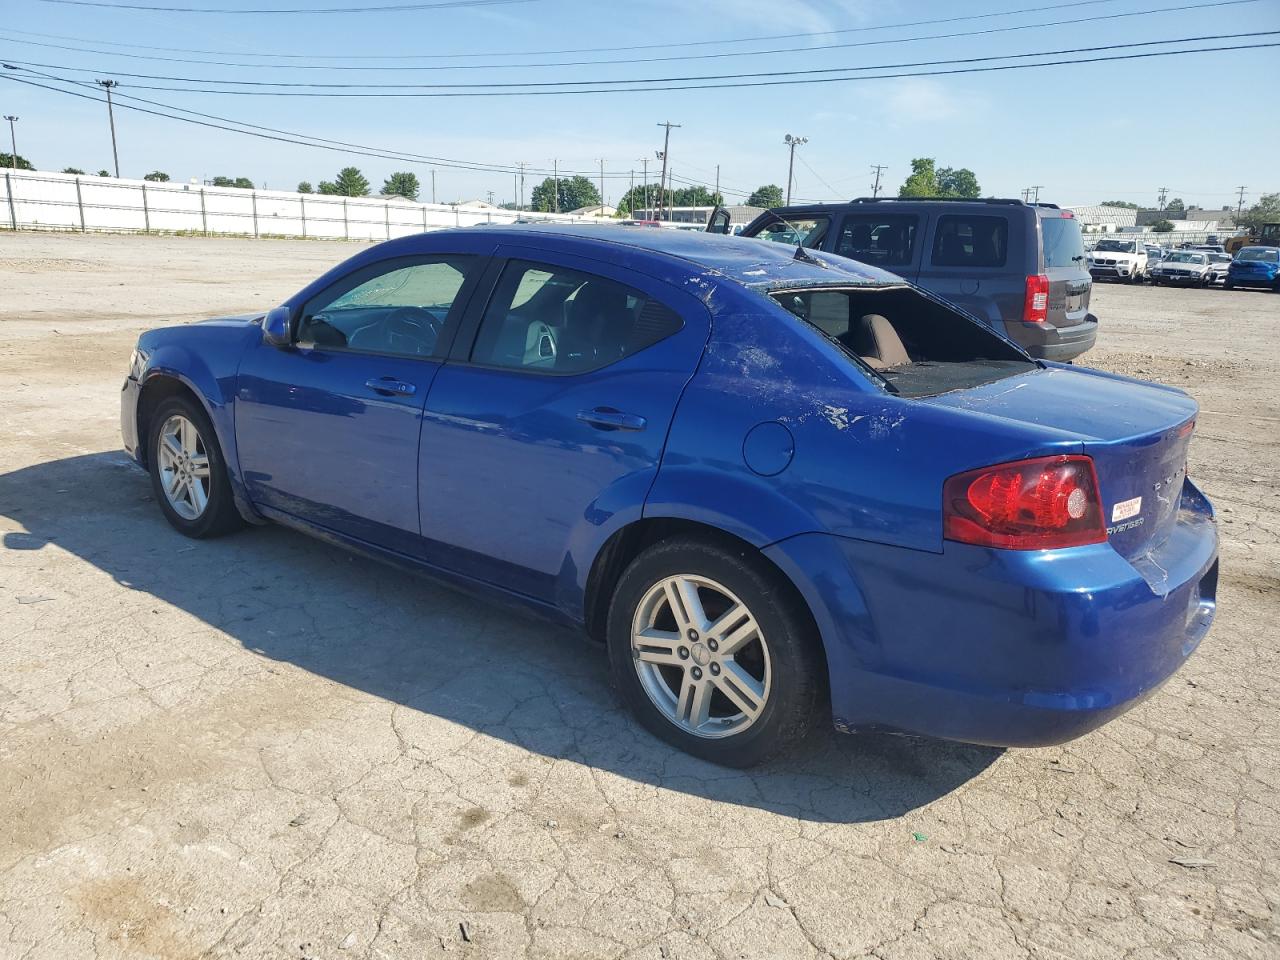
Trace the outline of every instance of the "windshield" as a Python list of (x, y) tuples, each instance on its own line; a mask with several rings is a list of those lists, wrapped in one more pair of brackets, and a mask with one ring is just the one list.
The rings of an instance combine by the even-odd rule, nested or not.
[(1232, 259), (1230, 255), (1223, 253), (1210, 254), (1210, 260), (1214, 263), (1229, 263)]
[(1280, 262), (1280, 249), (1261, 247), (1245, 247), (1239, 251), (1237, 259), (1243, 261), (1271, 263)]
[(1046, 217), (1041, 219), (1044, 262), (1045, 268), (1066, 267), (1079, 264), (1085, 257), (1080, 227), (1075, 218), (1059, 217)]
[(1174, 263), (1185, 263), (1202, 265), (1207, 262), (1205, 254), (1185, 251), (1178, 251), (1171, 254), (1167, 261)]
[(1099, 251), (1132, 253), (1135, 250), (1135, 241), (1125, 241), (1105, 239), (1099, 241), (1095, 249)]

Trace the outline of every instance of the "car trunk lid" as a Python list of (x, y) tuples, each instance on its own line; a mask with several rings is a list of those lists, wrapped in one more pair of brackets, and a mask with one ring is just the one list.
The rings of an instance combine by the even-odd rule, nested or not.
[(1053, 445), (1043, 453), (1064, 452), (1063, 434), (1079, 437), (1079, 450), (1093, 458), (1098, 478), (1109, 542), (1121, 555), (1131, 559), (1152, 551), (1168, 538), (1176, 523), (1193, 424), (1198, 408), (1194, 400), (1179, 390), (1091, 371), (1055, 367), (921, 400), (984, 416), (1043, 427), (1053, 432)]

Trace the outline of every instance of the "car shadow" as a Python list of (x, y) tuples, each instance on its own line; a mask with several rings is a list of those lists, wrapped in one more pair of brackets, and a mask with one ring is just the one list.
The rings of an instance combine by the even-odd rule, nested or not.
[(92, 564), (129, 589), (147, 593), (209, 624), (260, 656), (288, 663), (347, 686), (547, 756), (568, 759), (643, 783), (819, 822), (855, 823), (897, 817), (943, 796), (981, 773), (1003, 753), (998, 749), (881, 734), (841, 735), (824, 725), (785, 758), (743, 773), (720, 768), (686, 756), (648, 734), (620, 707), (610, 687), (604, 651), (571, 630), (532, 620), (282, 528), (264, 527), (212, 541), (188, 541), (168, 527), (152, 497), (148, 478), (123, 453), (107, 452), (50, 461), (0, 475), (0, 511), (24, 529), (3, 535), (5, 550), (40, 550), (52, 544)]

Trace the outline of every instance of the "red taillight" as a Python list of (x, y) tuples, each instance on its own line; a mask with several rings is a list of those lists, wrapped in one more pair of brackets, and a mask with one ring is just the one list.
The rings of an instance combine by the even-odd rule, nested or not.
[(1024, 460), (970, 471), (949, 478), (944, 485), (944, 535), (946, 539), (984, 546), (1023, 550), (1061, 548), (1103, 542), (1107, 537), (1096, 475), (1091, 458), (1077, 454)]
[(1044, 323), (1047, 319), (1047, 313), (1049, 293), (1049, 278), (1045, 275), (1030, 275), (1026, 276), (1024, 306), (1022, 321), (1026, 323)]

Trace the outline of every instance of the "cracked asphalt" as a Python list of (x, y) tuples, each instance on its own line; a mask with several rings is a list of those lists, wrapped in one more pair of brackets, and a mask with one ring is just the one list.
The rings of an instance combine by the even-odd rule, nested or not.
[(1012, 751), (822, 729), (785, 762), (747, 772), (718, 769), (675, 752), (646, 735), (614, 703), (601, 653), (578, 638), (280, 529), (264, 528), (204, 544), (185, 540), (166, 526), (145, 479), (118, 450), (118, 391), (135, 334), (151, 326), (268, 307), (357, 247), (332, 243), (5, 233), (0, 253), (0, 957), (27, 960), (106, 958), (936, 958), (1209, 958), (1280, 958), (1280, 492), (1275, 473), (1280, 439), (1280, 295), (1098, 286), (1093, 304), (1104, 325), (1090, 364), (1184, 386), (1203, 404), (1190, 467), (1221, 511), (1222, 567), (1217, 624), (1187, 667), (1150, 700), (1098, 732), (1060, 748)]

